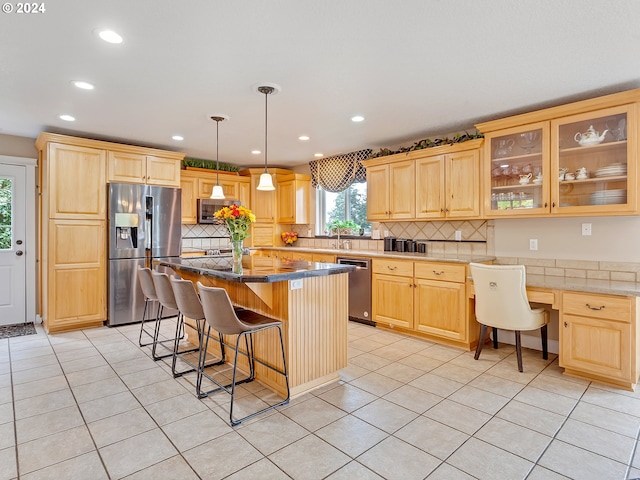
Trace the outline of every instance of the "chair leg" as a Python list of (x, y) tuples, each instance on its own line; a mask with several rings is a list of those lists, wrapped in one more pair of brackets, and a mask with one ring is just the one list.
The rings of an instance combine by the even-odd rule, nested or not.
[(522, 356), (521, 337), (521, 332), (519, 331), (515, 331), (516, 348), (518, 367), (519, 372), (523, 372)]
[(494, 327), (492, 327), (493, 346), (494, 349), (498, 349), (498, 329)]
[(203, 332), (204, 342), (200, 340), (199, 344), (198, 366), (196, 370), (197, 371), (196, 384), (196, 393), (198, 398), (203, 398), (207, 396), (207, 393), (202, 391), (202, 379), (204, 372), (206, 356), (208, 345), (209, 336), (211, 329), (209, 325), (205, 336), (204, 331), (204, 324), (203, 326)]
[[(239, 335), (236, 340), (234, 360), (233, 363), (233, 370), (231, 388), (230, 397), (231, 395), (230, 410), (229, 417), (231, 426), (235, 426), (241, 423), (242, 419), (235, 421), (233, 418), (233, 411), (235, 395), (236, 382), (239, 344), (242, 336), (245, 336), (245, 344), (247, 341), (247, 335), (243, 333)], [(249, 362), (251, 366), (251, 358)], [(250, 354), (249, 350), (247, 353)], [(248, 343), (247, 346), (248, 349)]]
[(546, 324), (541, 327), (541, 328), (542, 350), (543, 348), (543, 359), (547, 360), (548, 358), (548, 341), (547, 328), (547, 324)]
[(486, 335), (487, 327), (486, 325), (482, 324), (481, 325), (481, 330), (476, 350), (474, 357), (475, 360), (479, 360), (478, 359), (482, 350)]

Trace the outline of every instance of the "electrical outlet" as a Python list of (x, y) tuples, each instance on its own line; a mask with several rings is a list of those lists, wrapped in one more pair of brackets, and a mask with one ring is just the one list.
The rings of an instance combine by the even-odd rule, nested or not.
[(390, 233), (389, 230), (384, 230), (384, 237), (389, 237)]
[(530, 242), (529, 247), (530, 250), (533, 251), (538, 250), (538, 240), (536, 239), (530, 239), (529, 242)]
[(455, 233), (455, 237), (454, 237), (456, 241), (461, 241), (462, 239), (462, 232), (458, 230), (456, 230)]
[(592, 224), (590, 223), (583, 223), (582, 226), (582, 236), (591, 236), (592, 234)]
[(302, 289), (303, 285), (303, 283), (302, 279), (295, 279), (289, 281), (290, 290), (293, 290)]

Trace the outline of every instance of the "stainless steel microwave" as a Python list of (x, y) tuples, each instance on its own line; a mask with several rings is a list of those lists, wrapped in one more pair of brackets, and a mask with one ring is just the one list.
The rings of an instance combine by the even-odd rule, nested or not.
[(203, 224), (211, 224), (219, 222), (214, 216), (214, 213), (224, 207), (234, 204), (240, 205), (241, 201), (235, 200), (203, 199), (198, 199), (197, 203), (198, 209), (198, 223)]

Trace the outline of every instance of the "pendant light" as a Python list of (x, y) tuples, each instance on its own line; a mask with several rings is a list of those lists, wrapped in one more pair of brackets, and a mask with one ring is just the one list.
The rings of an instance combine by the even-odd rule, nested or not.
[(216, 184), (213, 188), (211, 194), (210, 199), (225, 199), (225, 197), (222, 186), (219, 185), (219, 123), (227, 118), (227, 117), (217, 115), (210, 118), (216, 122)]
[(272, 94), (277, 90), (272, 86), (258, 86), (257, 91), (265, 95), (265, 139), (264, 156), (265, 160), (264, 171), (261, 175), (257, 190), (266, 191), (271, 191), (275, 190), (272, 177), (268, 172), (267, 167), (267, 140), (268, 134), (267, 130), (268, 122), (268, 103), (267, 101), (268, 95)]

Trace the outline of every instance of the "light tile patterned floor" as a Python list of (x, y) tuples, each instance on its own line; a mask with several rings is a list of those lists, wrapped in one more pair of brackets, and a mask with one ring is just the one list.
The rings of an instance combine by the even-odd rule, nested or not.
[[(470, 353), (358, 324), (349, 324), (349, 366), (340, 373), (343, 380), (292, 400), (290, 404), (262, 415), (233, 428), (228, 425), (228, 397), (222, 393), (200, 401), (194, 395), (193, 374), (174, 380), (166, 363), (151, 361), (149, 347), (137, 347), (138, 325), (95, 329), (48, 336), (39, 327), (37, 335), (0, 340), (0, 479), (236, 479), (471, 479), (628, 479), (640, 477), (640, 450), (637, 446), (640, 427), (640, 395), (564, 376), (555, 358), (543, 362), (538, 351), (525, 350), (524, 373), (518, 373), (513, 346), (503, 345), (497, 351), (487, 347), (477, 362)], [(270, 392), (255, 383), (240, 388), (241, 408), (256, 408)], [(174, 327), (167, 323), (162, 332), (171, 336)]]

